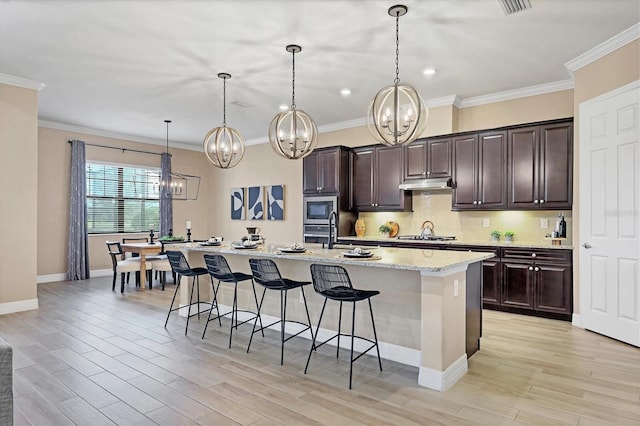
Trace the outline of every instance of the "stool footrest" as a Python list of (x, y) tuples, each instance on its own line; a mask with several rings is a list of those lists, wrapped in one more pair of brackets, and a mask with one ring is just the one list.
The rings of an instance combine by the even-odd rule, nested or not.
[[(352, 359), (352, 362), (355, 361), (368, 352), (377, 346), (377, 343), (373, 340), (359, 336), (354, 335), (352, 338), (366, 341), (372, 343), (370, 347), (364, 351), (362, 351), (359, 355)], [(321, 346), (338, 337), (338, 336), (342, 336), (346, 337), (351, 338), (351, 334), (341, 333), (336, 333), (335, 335), (319, 344), (316, 342), (314, 350), (321, 347)]]
[[(311, 327), (307, 324), (300, 321), (292, 320), (285, 320), (285, 324), (288, 323), (293, 323), (301, 325), (302, 325), (306, 328), (304, 328), (296, 333), (291, 335), (283, 340), (285, 342), (289, 340), (294, 337), (295, 337), (308, 330), (311, 330)], [(283, 322), (282, 320), (277, 320), (277, 321), (254, 330), (253, 332), (254, 334), (258, 332), (260, 332), (273, 326), (277, 324), (279, 324)]]
[(177, 310), (185, 309), (189, 309), (190, 306), (197, 305), (207, 305), (211, 306), (211, 308), (191, 314), (189, 317), (208, 312), (212, 310), (215, 306), (216, 305), (208, 302), (192, 302), (194, 303), (187, 304), (183, 306), (179, 306), (175, 308), (171, 308), (168, 313), (170, 313)]
[[(245, 310), (236, 310), (235, 313), (242, 312), (252, 314), (253, 314), (253, 316), (241, 322), (238, 322), (234, 325), (231, 327), (235, 328), (248, 322), (256, 319), (260, 317), (256, 314), (256, 312)], [(234, 312), (232, 309), (231, 311), (224, 313), (214, 317), (212, 317), (207, 321), (211, 321), (215, 320), (219, 318), (225, 317), (233, 314)]]

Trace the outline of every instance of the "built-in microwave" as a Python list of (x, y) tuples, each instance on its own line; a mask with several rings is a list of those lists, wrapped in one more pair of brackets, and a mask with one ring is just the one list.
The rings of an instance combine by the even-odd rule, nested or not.
[(304, 197), (303, 214), (304, 214), (303, 223), (306, 224), (318, 224), (327, 225), (332, 211), (338, 212), (338, 196), (315, 196), (313, 197)]

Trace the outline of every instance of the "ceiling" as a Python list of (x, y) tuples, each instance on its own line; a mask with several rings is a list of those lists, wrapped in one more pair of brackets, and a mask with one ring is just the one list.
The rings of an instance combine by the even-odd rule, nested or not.
[[(233, 75), (227, 82), (227, 125), (238, 130), (249, 143), (265, 140), (269, 123), (281, 105), (291, 105), (291, 54), (285, 51), (286, 44), (300, 44), (304, 50), (296, 56), (296, 106), (310, 114), (321, 129), (336, 123), (364, 118), (369, 103), (378, 90), (394, 81), (395, 21), (386, 11), (396, 1), (350, 0), (204, 0), (198, 1), (0, 0), (0, 73), (45, 83), (38, 100), (39, 119), (120, 134), (164, 144), (166, 134), (164, 119), (172, 119), (169, 135), (171, 142), (200, 146), (207, 131), (222, 124), (222, 80), (216, 76), (221, 71)], [(640, 21), (640, 0), (531, 0), (532, 9), (505, 16), (498, 0), (407, 0), (408, 14), (400, 18), (400, 79), (413, 84), (426, 101), (456, 95), (463, 99), (572, 79), (564, 64)], [(436, 75), (426, 76), (423, 72), (428, 66), (437, 69)], [(339, 92), (348, 87), (352, 94), (346, 98)]]

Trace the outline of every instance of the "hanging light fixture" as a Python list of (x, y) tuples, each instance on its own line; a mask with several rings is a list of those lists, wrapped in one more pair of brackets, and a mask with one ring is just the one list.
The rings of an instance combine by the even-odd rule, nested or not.
[(388, 14), (396, 19), (396, 75), (393, 85), (385, 87), (379, 91), (370, 104), (367, 119), (369, 131), (380, 142), (390, 146), (405, 145), (411, 143), (423, 133), (428, 116), (428, 111), (420, 95), (412, 85), (400, 82), (399, 73), (399, 17), (407, 14), (408, 8), (403, 5), (396, 5), (388, 8)]
[[(154, 189), (156, 193), (170, 195), (172, 200), (197, 200), (199, 192), (200, 177), (176, 172), (171, 172), (167, 180), (160, 180), (154, 184)], [(166, 124), (166, 153), (170, 155), (169, 150), (169, 124), (173, 121), (169, 120), (163, 120)]]
[(245, 149), (244, 141), (239, 132), (232, 128), (226, 126), (226, 80), (231, 78), (231, 75), (227, 73), (219, 73), (218, 77), (223, 79), (223, 121), (222, 126), (216, 127), (210, 130), (206, 135), (204, 141), (204, 150), (207, 157), (210, 162), (217, 167), (222, 168), (231, 168), (235, 166), (240, 162), (244, 155)]
[(268, 134), (269, 140), (275, 152), (285, 158), (290, 159), (297, 159), (305, 157), (311, 153), (317, 144), (317, 127), (311, 116), (302, 110), (296, 109), (295, 98), (295, 54), (300, 52), (303, 49), (298, 45), (287, 45), (286, 50), (292, 53), (292, 101), (290, 109), (278, 113), (272, 120), (269, 127)]

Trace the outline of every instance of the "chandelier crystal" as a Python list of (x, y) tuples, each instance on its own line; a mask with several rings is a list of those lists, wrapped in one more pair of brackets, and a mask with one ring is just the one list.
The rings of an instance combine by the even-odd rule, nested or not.
[(239, 132), (232, 128), (226, 126), (226, 80), (231, 78), (231, 75), (227, 73), (219, 73), (218, 77), (223, 79), (223, 121), (222, 126), (216, 127), (210, 130), (206, 135), (204, 141), (204, 150), (208, 159), (214, 166), (225, 169), (234, 167), (240, 162), (244, 155), (245, 149), (244, 141)]
[(287, 45), (286, 50), (292, 54), (292, 103), (290, 109), (278, 113), (272, 120), (269, 126), (268, 133), (269, 140), (274, 151), (281, 156), (287, 159), (297, 159), (305, 157), (311, 153), (316, 146), (318, 138), (316, 125), (311, 116), (302, 110), (296, 108), (295, 99), (295, 54), (300, 52), (303, 49), (298, 45)]
[(399, 73), (399, 17), (407, 14), (408, 8), (403, 5), (395, 5), (388, 9), (389, 15), (396, 18), (396, 75), (393, 85), (385, 87), (378, 92), (370, 104), (367, 116), (368, 129), (375, 139), (386, 145), (393, 146), (399, 146), (409, 144), (420, 136), (424, 131), (428, 117), (428, 111), (420, 95), (412, 85), (400, 82)]

